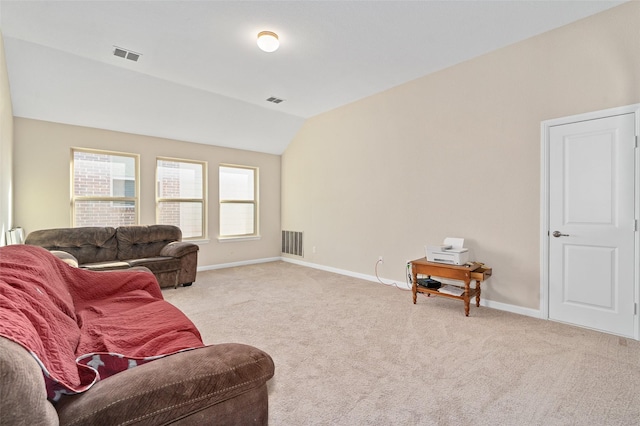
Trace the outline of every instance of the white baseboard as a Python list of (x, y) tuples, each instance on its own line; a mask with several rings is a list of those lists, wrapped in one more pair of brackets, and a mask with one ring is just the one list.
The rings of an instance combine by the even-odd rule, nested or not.
[[(375, 282), (381, 282), (374, 276), (358, 273), (350, 271), (302, 261), (286, 257), (282, 257), (281, 260), (303, 266), (340, 274)], [(489, 300), (485, 299), (481, 299), (481, 305), (490, 308), (509, 312), (536, 318), (542, 318), (541, 312), (538, 310)], [(409, 290), (412, 288), (405, 282), (401, 282), (389, 280), (381, 278), (382, 283), (387, 285), (396, 286), (403, 289)]]
[[(202, 271), (219, 269), (278, 261), (283, 261), (303, 266), (352, 277), (396, 287), (407, 290), (411, 289), (408, 283), (384, 279), (384, 278), (379, 279), (374, 276), (326, 266), (303, 261), (287, 257), (275, 257), (271, 258), (267, 258), (214, 265), (198, 267), (197, 271)], [(485, 299), (481, 299), (481, 306), (536, 318), (542, 318), (541, 310), (539, 310), (493, 301)]]
[(255, 264), (272, 262), (282, 260), (282, 257), (274, 257), (272, 258), (266, 258), (250, 260), (234, 262), (222, 264), (203, 266), (197, 268), (198, 272), (202, 271), (222, 269), (226, 268), (242, 266), (250, 265)]
[(485, 299), (481, 299), (480, 305), (490, 308), (505, 311), (522, 315), (537, 318), (542, 319), (542, 315), (540, 311), (535, 309), (527, 308), (515, 305), (507, 304), (493, 301)]
[(379, 279), (374, 276), (363, 274), (341, 269), (300, 261), (299, 260), (286, 257), (282, 257), (281, 260), (303, 266), (326, 271), (352, 277), (383, 284), (385, 285), (398, 287), (402, 289), (409, 290), (412, 288), (405, 282), (401, 282), (384, 279), (377, 280)]

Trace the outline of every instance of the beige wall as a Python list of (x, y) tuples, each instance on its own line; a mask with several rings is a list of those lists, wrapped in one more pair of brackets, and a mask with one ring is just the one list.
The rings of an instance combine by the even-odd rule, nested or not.
[[(200, 244), (199, 267), (210, 267), (223, 264), (276, 257), (280, 255), (280, 156), (130, 134), (21, 118), (14, 118), (15, 136), (15, 222), (24, 228), (25, 232), (40, 229), (71, 226), (70, 195), (70, 151), (72, 147), (99, 149), (140, 154), (140, 224), (151, 224), (155, 222), (155, 164), (157, 156), (208, 161), (208, 191), (209, 203), (208, 220), (210, 242)], [(260, 219), (261, 240), (218, 242), (218, 166), (221, 162), (259, 167), (260, 189)]]
[(2, 34), (0, 34), (0, 246), (4, 245), (5, 241), (5, 231), (14, 226), (12, 219), (12, 172), (13, 138), (13, 120), (11, 99), (9, 85)]
[(537, 311), (540, 301), (540, 124), (543, 120), (640, 102), (640, 3), (632, 2), (570, 25), (505, 48), (332, 111), (308, 120), (282, 157), (282, 229), (305, 231), (305, 262), (372, 276), (378, 256), (385, 256), (379, 272), (382, 277), (405, 282), (405, 261), (424, 256), (424, 244), (438, 244), (447, 236), (465, 237), (473, 258), (494, 267), (494, 276), (483, 289), (485, 299)]

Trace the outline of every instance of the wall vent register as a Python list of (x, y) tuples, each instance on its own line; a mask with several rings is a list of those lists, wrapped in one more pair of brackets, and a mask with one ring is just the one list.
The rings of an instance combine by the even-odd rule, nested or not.
[(294, 255), (299, 256), (303, 256), (303, 232), (295, 231), (288, 231), (282, 230), (282, 253)]

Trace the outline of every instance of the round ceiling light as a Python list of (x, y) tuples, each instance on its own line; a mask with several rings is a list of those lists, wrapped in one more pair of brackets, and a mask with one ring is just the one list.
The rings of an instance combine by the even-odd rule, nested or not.
[(279, 45), (279, 41), (278, 36), (276, 33), (269, 31), (261, 31), (257, 37), (257, 43), (260, 49), (266, 52), (273, 52), (278, 49)]

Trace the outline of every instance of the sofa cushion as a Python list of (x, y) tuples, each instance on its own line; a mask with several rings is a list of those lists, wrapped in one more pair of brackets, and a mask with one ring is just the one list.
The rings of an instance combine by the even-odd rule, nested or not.
[(80, 265), (81, 268), (93, 271), (102, 271), (121, 270), (130, 268), (129, 263), (121, 261), (115, 260), (110, 261), (90, 263)]
[(131, 267), (142, 266), (146, 267), (154, 273), (173, 271), (177, 271), (180, 267), (180, 260), (170, 257), (162, 257), (158, 256), (158, 257), (132, 259), (125, 262)]
[(146, 226), (131, 226), (119, 227), (116, 231), (116, 236), (118, 243), (118, 248), (117, 259), (124, 260), (154, 257), (159, 255), (164, 246), (171, 242), (180, 241), (182, 236), (181, 231), (178, 227), (169, 225), (150, 225)]
[(118, 243), (116, 239), (116, 229), (112, 227), (80, 227), (76, 228), (63, 228), (39, 230), (29, 233), (25, 242), (26, 244), (39, 246), (51, 250), (60, 250), (69, 253), (75, 257), (79, 264), (99, 262), (114, 260), (117, 258), (118, 248)]

